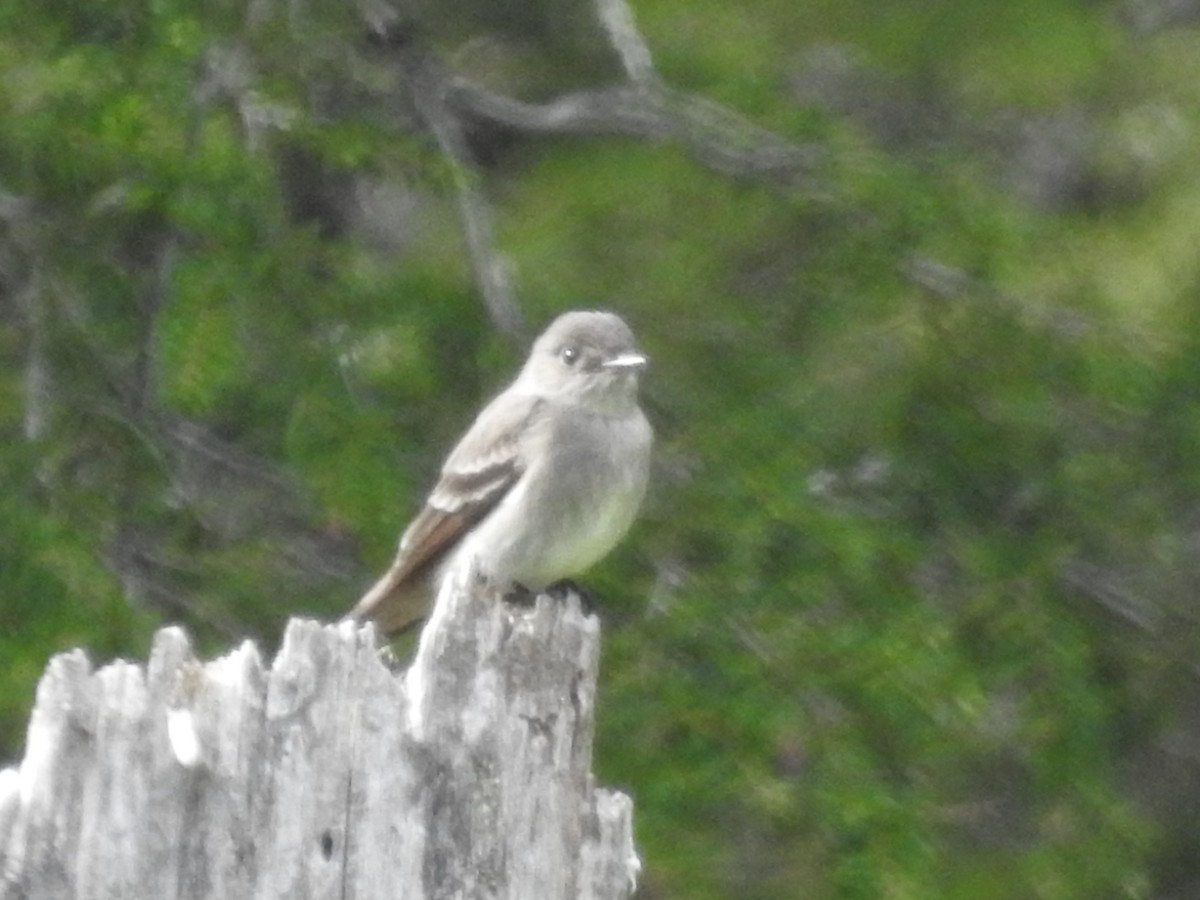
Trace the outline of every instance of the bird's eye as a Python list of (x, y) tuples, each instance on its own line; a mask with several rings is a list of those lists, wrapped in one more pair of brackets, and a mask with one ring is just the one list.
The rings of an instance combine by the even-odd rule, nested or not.
[(579, 352), (577, 348), (573, 346), (567, 346), (560, 351), (560, 356), (563, 362), (569, 366), (573, 366), (578, 360), (579, 356)]

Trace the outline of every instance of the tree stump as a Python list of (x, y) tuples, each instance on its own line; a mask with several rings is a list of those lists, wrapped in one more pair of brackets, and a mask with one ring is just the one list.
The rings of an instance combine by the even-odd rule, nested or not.
[(178, 627), (158, 631), (147, 667), (119, 661), (94, 671), (82, 650), (53, 657), (39, 686), (21, 766), (0, 772), (0, 896), (6, 900), (237, 898), (462, 898), (466, 900), (606, 900), (631, 896), (640, 865), (632, 841), (632, 801), (625, 795), (596, 787), (590, 771), (600, 626), (573, 595), (564, 601), (540, 596), (531, 609), (513, 609), (486, 586), (451, 583), (442, 595), (409, 669), (397, 673), (377, 647), (373, 628), (290, 621), (279, 653), (268, 668), (250, 642), (221, 658), (201, 664)]

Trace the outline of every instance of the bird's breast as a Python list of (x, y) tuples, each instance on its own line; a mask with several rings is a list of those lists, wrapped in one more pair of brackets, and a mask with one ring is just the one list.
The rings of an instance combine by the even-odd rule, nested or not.
[(544, 435), (545, 444), (530, 455), (533, 462), (512, 490), (465, 542), (463, 552), (473, 555), (482, 570), (498, 581), (515, 581), (535, 590), (585, 571), (608, 553), (629, 529), (645, 492), (651, 434), (643, 419), (631, 420), (595, 417), (560, 418), (557, 429)]

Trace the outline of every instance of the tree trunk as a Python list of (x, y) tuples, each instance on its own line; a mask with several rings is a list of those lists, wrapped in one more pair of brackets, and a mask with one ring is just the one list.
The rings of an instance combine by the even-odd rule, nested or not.
[(629, 897), (640, 866), (632, 844), (632, 803), (626, 795), (595, 787), (590, 771), (600, 627), (573, 596), (561, 601), (539, 596), (534, 608), (514, 610), (486, 588), (452, 585), (441, 598), (410, 668), (396, 672), (376, 647), (373, 629), (292, 620), (275, 661), (266, 669), (252, 643), (208, 664), (197, 662), (181, 629), (159, 631), (147, 667), (117, 661), (95, 672), (79, 649), (53, 658), (41, 682), (20, 769), (0, 772), (0, 897), (27, 900), (78, 898), (290, 898), (439, 898), (535, 900)]

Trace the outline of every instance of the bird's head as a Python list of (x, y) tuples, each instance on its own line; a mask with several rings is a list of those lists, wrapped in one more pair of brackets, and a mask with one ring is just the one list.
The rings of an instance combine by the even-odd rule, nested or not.
[(551, 396), (569, 396), (603, 407), (618, 407), (635, 402), (639, 375), (647, 364), (647, 359), (637, 347), (632, 331), (620, 317), (604, 311), (572, 311), (559, 316), (534, 343), (529, 359), (521, 373), (520, 380), (526, 387)]

